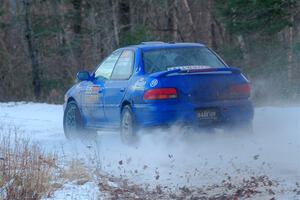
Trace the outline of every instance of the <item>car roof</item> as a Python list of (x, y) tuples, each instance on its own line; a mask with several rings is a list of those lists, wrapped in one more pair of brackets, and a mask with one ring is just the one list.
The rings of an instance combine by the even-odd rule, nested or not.
[(163, 48), (168, 48), (185, 47), (201, 47), (206, 46), (200, 43), (167, 43), (159, 41), (151, 41), (149, 42), (143, 42), (137, 45), (132, 45), (122, 48), (138, 48), (144, 50), (156, 49)]

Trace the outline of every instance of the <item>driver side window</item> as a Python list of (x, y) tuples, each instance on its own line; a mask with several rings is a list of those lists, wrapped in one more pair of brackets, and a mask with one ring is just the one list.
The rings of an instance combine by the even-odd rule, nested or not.
[(95, 78), (98, 79), (109, 79), (111, 75), (115, 65), (121, 53), (121, 51), (115, 51), (103, 61), (95, 72)]

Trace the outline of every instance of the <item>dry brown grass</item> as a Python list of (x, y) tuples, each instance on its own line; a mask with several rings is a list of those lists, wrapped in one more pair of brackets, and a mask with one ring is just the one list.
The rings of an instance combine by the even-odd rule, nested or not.
[(84, 164), (84, 163), (77, 159), (72, 159), (65, 170), (61, 173), (60, 178), (69, 182), (73, 182), (78, 185), (82, 185), (92, 180), (91, 174), (88, 170), (88, 169)]
[(56, 166), (56, 157), (53, 155), (44, 153), (38, 145), (30, 143), (30, 141), (17, 136), (18, 130), (11, 128), (6, 130), (0, 129), (0, 199), (5, 199), (9, 200), (12, 199), (16, 200), (27, 199), (40, 199), (49, 196), (53, 191), (52, 183), (54, 182), (54, 176), (58, 173), (58, 169)]

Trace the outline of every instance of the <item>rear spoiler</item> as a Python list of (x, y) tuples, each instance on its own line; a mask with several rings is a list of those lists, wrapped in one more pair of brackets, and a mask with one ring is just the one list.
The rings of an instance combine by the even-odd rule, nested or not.
[(227, 67), (225, 68), (216, 68), (198, 69), (188, 69), (184, 70), (180, 69), (176, 69), (167, 71), (157, 72), (150, 75), (151, 77), (156, 78), (157, 78), (169, 75), (169, 74), (180, 73), (199, 73), (216, 72), (230, 72), (236, 74), (240, 74), (241, 72), (242, 71), (238, 68), (231, 67)]

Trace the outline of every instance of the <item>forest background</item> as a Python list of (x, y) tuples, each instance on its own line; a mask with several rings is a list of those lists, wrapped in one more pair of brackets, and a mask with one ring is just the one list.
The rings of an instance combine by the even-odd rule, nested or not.
[(300, 102), (300, 0), (294, 0), (129, 0), (0, 0), (0, 101), (35, 101), (55, 103), (62, 103), (64, 94), (69, 87), (75, 82), (75, 73), (80, 70), (91, 70), (116, 48), (145, 41), (186, 42), (200, 42), (211, 48), (221, 55), (230, 66), (240, 67), (252, 83), (252, 97), (256, 104), (265, 103), (288, 102)]

